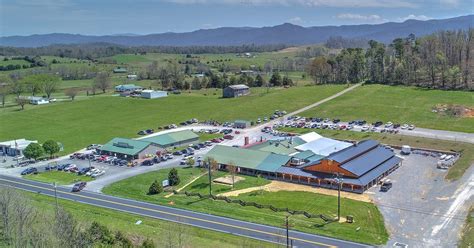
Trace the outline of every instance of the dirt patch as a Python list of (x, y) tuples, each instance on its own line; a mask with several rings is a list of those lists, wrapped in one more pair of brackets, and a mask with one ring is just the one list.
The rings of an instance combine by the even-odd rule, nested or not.
[[(316, 193), (327, 195), (337, 196), (337, 191), (328, 189), (320, 188), (304, 185), (297, 184), (278, 181), (272, 181), (271, 183), (263, 186), (257, 187), (248, 188), (240, 190), (233, 191), (220, 194), (220, 195), (229, 197), (233, 196), (237, 196), (244, 193), (247, 193), (259, 190), (263, 190), (271, 192), (284, 191), (300, 191)], [(360, 194), (345, 192), (341, 192), (341, 197), (354, 200), (366, 202), (372, 202), (367, 194)]]
[(232, 182), (236, 183), (240, 181), (245, 180), (245, 178), (238, 176), (234, 176), (234, 180), (233, 182), (232, 177), (231, 175), (226, 175), (226, 176), (218, 178), (213, 180), (214, 183), (218, 183), (227, 185), (231, 185), (234, 183)]
[(275, 52), (278, 53), (287, 53), (296, 52), (300, 50), (302, 50), (302, 48), (300, 47), (287, 47), (289, 48), (282, 49), (278, 51)]
[(433, 106), (432, 112), (441, 114), (442, 115), (446, 115), (454, 117), (463, 118), (473, 118), (474, 116), (474, 107), (469, 107), (461, 105), (447, 104), (439, 104), (434, 107)]

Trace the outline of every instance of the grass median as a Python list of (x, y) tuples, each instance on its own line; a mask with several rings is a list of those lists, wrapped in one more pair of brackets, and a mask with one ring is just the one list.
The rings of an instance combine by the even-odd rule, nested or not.
[(75, 173), (66, 172), (60, 171), (48, 171), (46, 172), (41, 172), (37, 174), (31, 174), (23, 176), (26, 180), (27, 179), (48, 183), (53, 183), (55, 182), (60, 185), (67, 185), (82, 181), (88, 182), (94, 180), (92, 177), (83, 175), (80, 176)]

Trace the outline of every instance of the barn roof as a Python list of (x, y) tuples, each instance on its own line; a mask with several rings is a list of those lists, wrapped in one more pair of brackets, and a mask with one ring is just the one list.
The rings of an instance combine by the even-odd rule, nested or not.
[(240, 85), (233, 85), (227, 86), (230, 88), (234, 90), (245, 89), (249, 89), (249, 88), (248, 86), (243, 84), (238, 84)]
[(368, 151), (378, 146), (380, 142), (373, 140), (363, 140), (365, 141), (361, 141), (353, 146), (347, 148), (340, 151), (336, 153), (334, 153), (327, 157), (328, 160), (332, 160), (337, 162), (339, 163), (343, 163)]

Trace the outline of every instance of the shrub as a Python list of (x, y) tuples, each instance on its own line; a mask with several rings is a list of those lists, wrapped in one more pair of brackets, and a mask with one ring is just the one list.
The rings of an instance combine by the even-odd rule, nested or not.
[(161, 184), (156, 181), (158, 180), (155, 180), (151, 185), (148, 192), (148, 195), (155, 195), (160, 193), (163, 192), (163, 188)]
[(174, 168), (170, 170), (168, 177), (169, 182), (170, 186), (174, 186), (179, 184), (180, 183), (180, 179), (178, 173), (178, 171)]

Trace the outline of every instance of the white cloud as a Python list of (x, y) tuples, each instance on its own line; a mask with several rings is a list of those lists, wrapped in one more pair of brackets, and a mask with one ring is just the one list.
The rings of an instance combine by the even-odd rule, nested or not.
[(398, 23), (399, 22), (403, 22), (407, 20), (421, 20), (423, 21), (432, 19), (433, 18), (423, 15), (417, 15), (411, 14), (405, 17), (401, 17), (397, 18)]
[(287, 21), (290, 23), (295, 24), (300, 24), (304, 23), (304, 21), (301, 17), (297, 16), (295, 17), (291, 18)]
[(352, 20), (360, 22), (373, 23), (380, 23), (387, 22), (388, 20), (380, 16), (375, 14), (369, 15), (364, 15), (348, 13), (337, 14), (336, 18), (341, 19), (348, 20)]
[[(312, 7), (317, 7), (321, 6), (328, 7), (345, 7), (360, 8), (364, 7), (383, 8), (413, 8), (418, 7), (418, 4), (413, 3), (412, 1), (404, 0), (397, 1), (385, 0), (317, 0), (164, 0), (169, 2), (181, 4), (231, 4), (254, 5), (280, 5), (287, 6), (296, 5)], [(452, 1), (454, 0), (447, 0)]]

